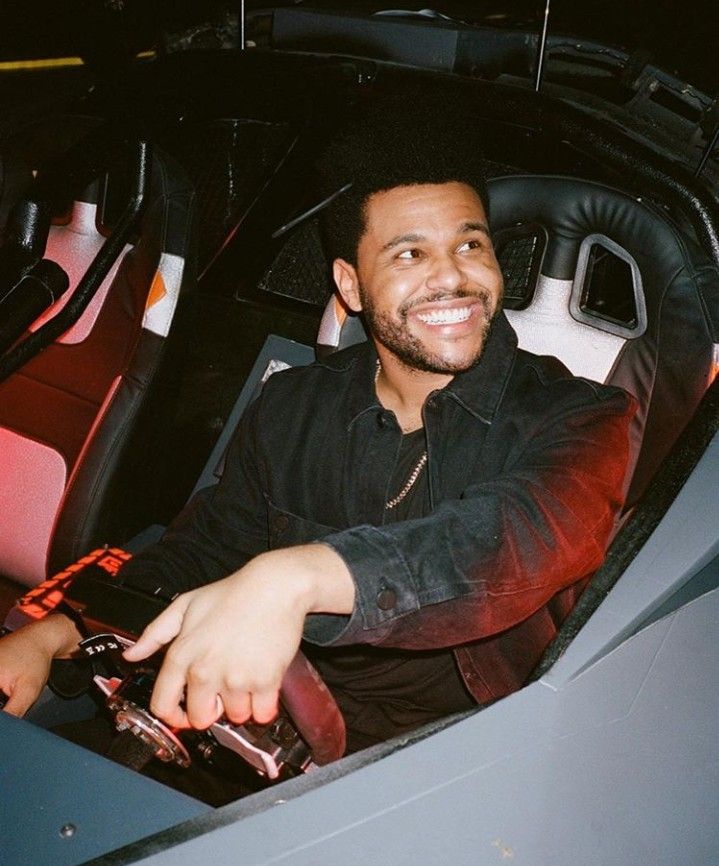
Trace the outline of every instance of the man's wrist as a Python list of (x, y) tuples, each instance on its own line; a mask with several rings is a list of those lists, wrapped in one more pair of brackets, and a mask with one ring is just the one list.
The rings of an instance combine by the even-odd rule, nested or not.
[(313, 543), (264, 553), (252, 561), (256, 565), (267, 569), (272, 578), (277, 581), (277, 591), (287, 595), (286, 599), (305, 614), (318, 613), (351, 614), (354, 608), (355, 592), (354, 580), (344, 561), (334, 549), (321, 543)]
[(51, 613), (43, 619), (31, 625), (34, 630), (33, 639), (41, 643), (52, 658), (60, 658), (69, 656), (73, 653), (82, 637), (74, 623), (68, 617), (61, 613)]
[(343, 558), (329, 545), (321, 543), (316, 543), (306, 546), (316, 560), (315, 582), (311, 609), (307, 612), (316, 613), (326, 613), (350, 615), (354, 610), (356, 594), (356, 589), (353, 575)]

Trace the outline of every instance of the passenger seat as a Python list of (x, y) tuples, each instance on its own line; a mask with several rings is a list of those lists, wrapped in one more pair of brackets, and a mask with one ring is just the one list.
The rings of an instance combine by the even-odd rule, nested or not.
[[(99, 542), (98, 529), (108, 514), (112, 486), (137, 424), (138, 417), (161, 370), (180, 297), (194, 285), (193, 189), (181, 168), (168, 156), (156, 152), (152, 158), (149, 200), (135, 238), (118, 257), (91, 303), (73, 326), (0, 385), (0, 574), (31, 587), (80, 557)], [(119, 180), (111, 173), (101, 176), (73, 200), (68, 223), (51, 226), (45, 256), (61, 265), (70, 277), (70, 289), (29, 328), (34, 331), (61, 309), (104, 243), (109, 202)]]

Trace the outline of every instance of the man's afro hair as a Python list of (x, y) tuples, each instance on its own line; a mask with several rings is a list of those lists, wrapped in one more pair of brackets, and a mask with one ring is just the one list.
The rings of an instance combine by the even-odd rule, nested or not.
[(479, 145), (481, 122), (468, 107), (468, 100), (444, 92), (432, 92), (414, 87), (378, 99), (370, 105), (360, 106), (342, 131), (326, 149), (318, 166), (323, 194), (329, 196), (350, 182), (351, 188), (337, 196), (322, 212), (322, 226), (326, 252), (330, 260), (339, 257), (355, 265), (358, 244), (365, 228), (365, 204), (372, 194), (399, 186), (423, 184), (438, 184), (456, 181), (464, 183), (476, 191), (487, 211), (487, 194), (485, 162)]

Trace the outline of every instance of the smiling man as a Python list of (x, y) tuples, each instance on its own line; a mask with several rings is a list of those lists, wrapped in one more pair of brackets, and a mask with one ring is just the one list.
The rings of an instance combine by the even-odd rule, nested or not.
[[(352, 177), (353, 187), (333, 202), (325, 215), (327, 245), (339, 294), (350, 309), (363, 315), (371, 339), (310, 366), (274, 375), (241, 420), (220, 484), (194, 501), (159, 543), (123, 568), (124, 582), (176, 599), (125, 655), (135, 661), (167, 646), (151, 708), (171, 725), (204, 728), (224, 713), (234, 722), (272, 719), (282, 678), (302, 639), (344, 712), (352, 751), (436, 718), (497, 699), (522, 685), (590, 574), (601, 562), (622, 498), (633, 402), (620, 390), (573, 378), (557, 360), (523, 353), (501, 309), (502, 279), (490, 238), (482, 162), (462, 123), (438, 125), (420, 135), (402, 100), (384, 103), (329, 151), (336, 189)], [(51, 657), (71, 653), (78, 636), (71, 622), (58, 614), (0, 641), (0, 687), (10, 695), (8, 711), (23, 713), (44, 682)]]

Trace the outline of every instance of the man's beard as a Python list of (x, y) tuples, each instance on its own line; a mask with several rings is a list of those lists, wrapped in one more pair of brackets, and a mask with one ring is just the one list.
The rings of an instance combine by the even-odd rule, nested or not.
[[(389, 350), (408, 368), (416, 371), (443, 374), (455, 374), (471, 368), (479, 362), (488, 338), (495, 315), (497, 311), (492, 311), (492, 299), (489, 293), (481, 290), (474, 292), (461, 291), (450, 293), (437, 293), (422, 297), (413, 302), (402, 305), (397, 312), (397, 318), (393, 318), (384, 313), (379, 312), (361, 285), (359, 289), (363, 315), (370, 334), (381, 344)], [(416, 337), (409, 332), (407, 325), (407, 315), (412, 308), (421, 304), (456, 298), (470, 298), (480, 301), (481, 331), (481, 338), (478, 350), (473, 357), (466, 361), (454, 363), (431, 351)]]

